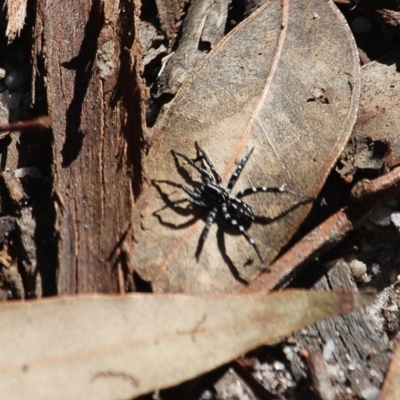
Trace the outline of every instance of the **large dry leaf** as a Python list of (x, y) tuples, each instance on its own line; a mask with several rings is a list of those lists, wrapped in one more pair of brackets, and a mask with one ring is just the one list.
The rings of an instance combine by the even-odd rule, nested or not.
[(370, 137), (374, 140), (380, 139), (385, 141), (389, 141), (393, 150), (394, 159), (393, 164), (400, 164), (400, 115), (399, 111), (400, 93), (400, 75), (398, 71), (398, 60), (400, 55), (400, 51), (398, 48), (395, 53), (387, 57), (379, 62), (375, 61), (364, 66), (361, 71), (362, 89), (361, 94), (359, 111), (356, 124), (354, 128), (353, 137)]
[[(183, 162), (178, 172), (171, 148), (195, 159), (194, 141), (198, 141), (221, 174), (225, 183), (234, 170), (237, 162), (254, 146), (254, 151), (233, 191), (253, 186), (280, 186), (284, 184), (302, 194), (313, 197), (319, 192), (333, 164), (345, 145), (355, 119), (359, 94), (359, 67), (358, 56), (349, 30), (343, 18), (330, 1), (274, 1), (266, 4), (226, 37), (200, 64), (185, 83), (171, 105), (169, 111), (155, 133), (152, 147), (146, 161), (146, 176), (152, 179), (163, 180), (167, 179), (192, 186), (194, 181), (199, 182), (199, 174)], [(187, 197), (182, 190), (161, 183), (146, 187), (138, 202), (135, 217), (135, 247), (133, 257), (136, 268), (145, 280), (151, 281), (155, 291), (226, 292), (238, 289), (238, 277), (247, 280), (259, 269), (260, 263), (254, 250), (242, 235), (226, 233), (226, 224), (213, 224), (199, 259), (195, 256), (206, 214), (193, 210), (184, 203), (166, 208), (166, 202)], [(268, 263), (272, 261), (296, 231), (309, 210), (308, 206), (295, 207), (300, 199), (286, 194), (259, 194), (245, 198), (257, 216), (276, 219), (271, 223), (253, 223), (248, 232), (260, 247), (263, 259)], [(193, 216), (201, 219), (193, 223)]]
[(214, 368), (261, 344), (274, 342), (281, 337), (324, 318), (352, 311), (367, 299), (348, 291), (321, 293), (301, 291), (287, 291), (279, 294), (204, 297), (180, 295), (87, 296), (41, 300), (24, 303), (3, 303), (0, 307), (0, 339), (3, 346), (0, 361), (0, 393), (13, 400), (38, 399), (42, 400), (83, 399), (127, 399), (147, 392), (176, 384)]

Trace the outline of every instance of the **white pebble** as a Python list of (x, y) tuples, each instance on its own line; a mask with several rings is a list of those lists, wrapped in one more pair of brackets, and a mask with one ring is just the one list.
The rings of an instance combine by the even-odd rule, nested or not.
[(323, 351), (323, 355), (326, 361), (328, 361), (332, 360), (333, 356), (333, 353), (335, 349), (335, 345), (333, 340), (331, 339), (329, 339), (324, 346)]
[(380, 389), (376, 387), (371, 386), (371, 387), (366, 388), (361, 391), (361, 395), (364, 400), (377, 400), (379, 397), (380, 393)]
[(357, 279), (361, 278), (367, 271), (367, 267), (366, 264), (361, 261), (357, 260), (352, 260), (349, 264), (350, 268), (354, 278)]
[(400, 228), (400, 212), (393, 212), (390, 216), (391, 221), (399, 230)]
[(281, 371), (285, 369), (285, 365), (282, 363), (278, 361), (275, 361), (273, 364), (274, 369), (277, 371)]
[(375, 275), (378, 275), (380, 273), (381, 269), (380, 265), (376, 263), (373, 263), (371, 266), (372, 273)]

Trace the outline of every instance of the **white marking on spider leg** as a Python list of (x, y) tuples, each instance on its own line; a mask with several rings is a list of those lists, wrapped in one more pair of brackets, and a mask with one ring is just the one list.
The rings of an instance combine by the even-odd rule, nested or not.
[(236, 226), (238, 223), (235, 219), (233, 219), (230, 221), (232, 225)]
[(282, 192), (286, 191), (287, 185), (286, 183), (284, 184), (279, 187), (279, 191)]

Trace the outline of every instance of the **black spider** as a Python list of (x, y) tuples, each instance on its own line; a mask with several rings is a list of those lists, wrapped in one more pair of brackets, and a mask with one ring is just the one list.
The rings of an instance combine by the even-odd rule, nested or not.
[[(161, 180), (156, 182), (162, 182), (181, 189), (185, 191), (189, 196), (187, 200), (194, 204), (209, 210), (206, 220), (206, 224), (201, 235), (201, 241), (203, 244), (206, 239), (210, 229), (216, 218), (220, 213), (233, 226), (237, 228), (240, 232), (253, 247), (262, 262), (262, 258), (260, 252), (254, 240), (246, 231), (245, 227), (249, 227), (251, 223), (255, 220), (255, 216), (250, 206), (240, 199), (248, 195), (254, 194), (258, 192), (289, 193), (298, 196), (303, 196), (289, 189), (284, 185), (280, 187), (253, 187), (242, 190), (233, 196), (231, 192), (249, 158), (253, 152), (254, 148), (241, 160), (229, 180), (226, 188), (222, 186), (222, 180), (219, 174), (206, 154), (201, 148), (196, 141), (197, 159), (191, 159), (185, 155), (172, 150), (171, 151), (174, 157), (180, 156), (201, 174), (202, 184), (194, 190), (184, 185), (167, 180)], [(203, 162), (201, 167), (195, 163), (199, 161)]]

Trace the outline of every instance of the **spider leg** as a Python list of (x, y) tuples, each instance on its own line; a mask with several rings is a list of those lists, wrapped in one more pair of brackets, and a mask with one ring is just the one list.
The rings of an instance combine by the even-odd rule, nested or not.
[(206, 224), (202, 232), (201, 236), (201, 240), (203, 243), (206, 239), (208, 235), (209, 231), (211, 227), (214, 222), (217, 215), (218, 211), (217, 207), (214, 207), (209, 213), (207, 216), (206, 220)]
[(259, 250), (257, 245), (254, 240), (246, 231), (243, 226), (239, 225), (238, 228), (240, 232), (244, 235), (247, 241), (251, 244), (258, 256), (261, 262), (263, 261)]
[[(184, 185), (172, 181), (166, 180), (158, 180), (153, 182), (161, 183), (165, 183), (170, 185), (171, 186), (179, 188), (185, 191), (189, 196), (187, 200), (194, 204), (195, 204), (201, 207), (207, 207), (207, 205), (201, 200), (201, 196), (200, 195), (196, 190), (192, 190), (188, 187)], [(179, 202), (184, 200), (185, 199), (180, 199)]]
[(243, 169), (251, 155), (254, 150), (254, 148), (252, 148), (248, 154), (240, 161), (237, 167), (231, 176), (228, 183), (227, 188), (230, 191), (233, 187), (237, 181)]
[(298, 197), (304, 197), (303, 195), (294, 191), (290, 189), (286, 188), (286, 185), (283, 185), (279, 187), (254, 187), (245, 189), (240, 191), (236, 196), (238, 198), (242, 198), (246, 196), (260, 192), (282, 193), (288, 193), (294, 195)]
[(198, 259), (199, 259), (204, 243), (208, 235), (210, 229), (213, 223), (214, 222), (218, 212), (218, 210), (215, 206), (209, 213), (207, 216), (206, 220), (206, 224), (201, 234), (200, 239), (198, 243), (197, 249), (195, 255), (197, 260)]
[(219, 174), (205, 152), (200, 146), (196, 140), (195, 144), (198, 156), (196, 160), (193, 161), (201, 160), (209, 167), (214, 177), (215, 181), (219, 184), (223, 181), (222, 180)]
[(233, 226), (237, 227), (238, 229), (241, 233), (252, 246), (257, 254), (260, 260), (261, 262), (262, 260), (261, 254), (260, 252), (257, 245), (254, 240), (247, 232), (243, 226), (238, 224), (238, 221), (232, 217), (229, 213), (227, 209), (227, 205), (223, 204), (221, 208), (225, 219), (230, 222)]
[(196, 165), (194, 161), (185, 155), (174, 150), (171, 150), (171, 154), (172, 153), (174, 157), (178, 156), (183, 158), (186, 161), (201, 174), (202, 178), (202, 179), (204, 183), (213, 181), (213, 177), (212, 176), (207, 170)]

